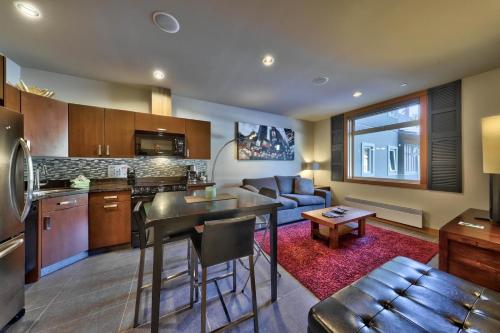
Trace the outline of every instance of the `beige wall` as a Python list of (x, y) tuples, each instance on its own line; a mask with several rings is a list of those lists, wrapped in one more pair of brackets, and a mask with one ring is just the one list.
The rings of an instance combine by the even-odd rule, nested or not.
[(28, 86), (33, 85), (55, 91), (54, 98), (60, 100), (70, 103), (81, 104), (139, 112), (150, 112), (151, 96), (151, 89), (147, 87), (140, 87), (94, 80), (39, 70), (30, 68), (22, 67), (21, 72), (21, 78)]
[[(313, 123), (275, 114), (241, 108), (173, 95), (172, 100), (172, 108), (174, 116), (211, 121), (212, 125), (212, 138), (211, 142), (212, 160), (207, 163), (208, 171), (210, 175), (215, 156), (220, 147), (235, 136), (235, 123), (239, 121), (290, 128), (296, 132), (296, 156), (294, 161), (237, 161), (236, 156), (236, 151), (234, 143), (223, 151), (218, 161), (215, 178), (218, 185), (223, 186), (241, 185), (241, 178), (248, 178), (278, 175), (294, 175), (301, 172), (303, 164), (312, 160), (314, 142), (312, 133)], [(21, 72), (22, 79), (29, 85), (35, 85), (55, 91), (55, 98), (68, 102), (142, 112), (150, 112), (151, 89), (147, 87), (137, 87), (82, 78), (22, 67)], [(310, 171), (303, 171), (303, 176), (311, 176)]]
[[(379, 200), (383, 202), (404, 205), (410, 207), (422, 208), (424, 212), (424, 225), (433, 228), (437, 229), (467, 208), (488, 209), (488, 176), (482, 173), (482, 157), (480, 119), (487, 116), (500, 114), (500, 68), (491, 71), (463, 79), (462, 84), (462, 114), (463, 174), (464, 188), (462, 194), (422, 190), (404, 189), (390, 187), (337, 182), (330, 182), (330, 171), (319, 171), (317, 177), (317, 184), (331, 184), (336, 202), (342, 202), (346, 196), (351, 195), (362, 198)], [(329, 170), (330, 150), (329, 119), (314, 123), (314, 152), (315, 160), (322, 161), (325, 169)]]

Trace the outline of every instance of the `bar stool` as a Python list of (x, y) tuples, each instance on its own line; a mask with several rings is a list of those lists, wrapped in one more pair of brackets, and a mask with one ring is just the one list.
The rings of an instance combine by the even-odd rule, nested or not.
[[(207, 291), (207, 283), (214, 282), (225, 313), (229, 322), (211, 332), (219, 332), (235, 326), (244, 321), (253, 318), (254, 320), (254, 332), (258, 332), (258, 322), (255, 277), (253, 257), (253, 250), (255, 226), (256, 217), (253, 215), (237, 218), (210, 221), (206, 221), (202, 228), (195, 228), (197, 232), (193, 233), (191, 240), (194, 250), (192, 254), (192, 277), (197, 276), (198, 265), (193, 258), (195, 253), (199, 259), (202, 269), (202, 275), (201, 284), (202, 288), (201, 297), (201, 332), (206, 333)], [(227, 310), (227, 308), (218, 286), (217, 281), (225, 277), (217, 277), (207, 280), (207, 268), (213, 266), (227, 262), (232, 261), (235, 269), (235, 260), (248, 256), (249, 263), (252, 297), (252, 312), (247, 313), (232, 321)], [(236, 291), (236, 274), (233, 274), (233, 292)], [(196, 278), (196, 287), (198, 288), (198, 279)], [(191, 302), (193, 301), (192, 297), (193, 293), (191, 291)]]
[[(152, 284), (143, 285), (144, 270), (146, 249), (154, 245), (154, 235), (153, 230), (147, 223), (146, 211), (142, 202), (142, 201), (136, 204), (133, 211), (133, 218), (138, 226), (140, 246), (140, 259), (137, 286), (136, 299), (134, 321), (134, 327), (138, 326), (138, 321), (141, 296), (143, 290), (152, 286)], [(163, 244), (170, 243), (181, 240), (188, 240), (188, 250), (187, 254), (188, 260), (188, 269), (166, 277), (162, 279), (162, 282), (171, 280), (188, 274), (191, 277), (190, 286), (191, 293), (194, 285), (194, 278), (192, 274), (191, 259), (192, 254), (191, 249), (190, 239), (192, 231), (187, 232), (181, 233), (168, 237), (163, 240)], [(174, 312), (193, 307), (193, 302), (191, 301), (188, 305)], [(189, 299), (192, 300), (192, 295)]]
[[(267, 234), (270, 228), (270, 220), (268, 215), (264, 215), (257, 219), (263, 222), (257, 222), (256, 226), (258, 230), (264, 230), (260, 243), (255, 239), (254, 244), (257, 254), (255, 258), (254, 265), (256, 264), (261, 256), (270, 264), (271, 264), (270, 258), (268, 256), (263, 250), (262, 247), (266, 239)], [(273, 199), (277, 199), (277, 194), (275, 190), (266, 187), (262, 187), (258, 193)], [(241, 292), (245, 292), (244, 291), (250, 279), (250, 274), (249, 274), (242, 288)], [(240, 260), (241, 265), (247, 270), (250, 269)], [(281, 275), (278, 271), (278, 277), (281, 278)]]

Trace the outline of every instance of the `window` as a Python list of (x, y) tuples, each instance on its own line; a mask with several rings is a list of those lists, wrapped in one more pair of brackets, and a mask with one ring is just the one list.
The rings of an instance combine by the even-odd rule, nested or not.
[(398, 171), (398, 147), (396, 146), (389, 146), (387, 147), (388, 155), (387, 153), (388, 169), (388, 175), (397, 175)]
[(422, 187), (426, 185), (427, 174), (422, 174), (422, 170), (426, 170), (426, 159), (424, 155), (426, 151), (426, 126), (427, 98), (426, 93), (422, 92), (383, 103), (346, 114), (346, 141), (347, 157), (345, 162), (346, 176), (346, 181), (392, 184), (404, 184), (409, 186)]
[(374, 155), (375, 145), (371, 143), (364, 143), (363, 141), (362, 146), (362, 172), (363, 176), (373, 176), (374, 174)]

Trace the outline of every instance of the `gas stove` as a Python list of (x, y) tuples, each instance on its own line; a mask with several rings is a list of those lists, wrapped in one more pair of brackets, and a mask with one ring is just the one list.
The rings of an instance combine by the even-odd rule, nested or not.
[(132, 196), (146, 196), (150, 195), (153, 196), (157, 193), (166, 192), (183, 191), (187, 190), (187, 177), (148, 177), (146, 178), (137, 178), (132, 186)]

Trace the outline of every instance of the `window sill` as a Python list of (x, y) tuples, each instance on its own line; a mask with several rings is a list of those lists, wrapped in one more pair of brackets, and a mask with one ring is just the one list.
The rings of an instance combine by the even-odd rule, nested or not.
[(361, 184), (374, 185), (403, 188), (418, 189), (427, 189), (427, 184), (424, 184), (416, 182), (407, 182), (387, 180), (360, 179), (358, 178), (347, 178), (346, 177), (345, 182), (357, 183)]

